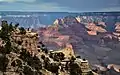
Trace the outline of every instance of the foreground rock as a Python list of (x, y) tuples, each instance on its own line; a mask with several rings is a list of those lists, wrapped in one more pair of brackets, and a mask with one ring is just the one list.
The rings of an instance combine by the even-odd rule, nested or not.
[[(89, 64), (88, 60), (84, 59), (81, 59), (80, 56), (78, 56), (76, 57), (73, 50), (72, 45), (68, 43), (64, 49), (61, 49), (57, 51), (49, 50), (47, 48), (44, 44), (43, 42), (39, 41), (38, 40), (39, 37), (38, 37), (37, 33), (34, 33), (28, 30), (26, 30), (23, 28), (18, 28), (11, 25), (8, 25), (6, 21), (3, 21), (2, 24), (2, 28), (0, 33), (1, 42), (2, 42), (0, 46), (0, 61), (3, 63), (0, 63), (0, 74), (3, 75), (74, 75), (82, 75), (80, 74), (89, 75), (94, 75), (94, 73), (91, 69), (89, 65)], [(10, 32), (6, 32), (6, 34), (5, 35), (1, 35), (3, 33), (3, 29), (4, 31), (8, 31)], [(6, 39), (2, 37), (6, 37), (8, 39)], [(10, 34), (12, 35), (9, 35)]]

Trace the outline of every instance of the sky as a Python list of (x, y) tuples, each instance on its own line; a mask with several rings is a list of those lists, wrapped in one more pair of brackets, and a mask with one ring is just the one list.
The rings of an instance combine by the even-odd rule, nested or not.
[(0, 0), (0, 11), (25, 11), (40, 12), (107, 12), (120, 11), (120, 0)]

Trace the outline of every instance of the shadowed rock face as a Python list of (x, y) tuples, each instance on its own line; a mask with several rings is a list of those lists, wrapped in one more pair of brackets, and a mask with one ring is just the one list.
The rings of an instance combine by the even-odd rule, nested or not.
[[(68, 25), (70, 26), (66, 28), (62, 28), (60, 31), (60, 33), (64, 34), (65, 35), (69, 35), (71, 37), (70, 40), (76, 53), (80, 54), (81, 56), (89, 59), (91, 63), (97, 63), (101, 62), (97, 60), (100, 59), (104, 62), (108, 64), (111, 63), (113, 63), (120, 64), (118, 59), (120, 58), (114, 53), (118, 52), (119, 47), (119, 45), (118, 47), (119, 43), (116, 43), (113, 35), (108, 33), (104, 33), (104, 34), (101, 33), (95, 36), (91, 36), (87, 34), (86, 29), (84, 26), (86, 25), (84, 25), (79, 23), (79, 24)], [(111, 39), (106, 40), (103, 38), (102, 40), (102, 37), (104, 37), (108, 34), (113, 38)], [(67, 32), (71, 31), (71, 33), (69, 33)], [(118, 54), (120, 53), (116, 53)]]

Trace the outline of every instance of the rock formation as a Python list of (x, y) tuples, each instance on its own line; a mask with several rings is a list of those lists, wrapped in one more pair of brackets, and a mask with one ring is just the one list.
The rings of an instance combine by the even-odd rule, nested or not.
[[(96, 16), (93, 18), (90, 16), (85, 17), (87, 16), (83, 17), (79, 17), (80, 21), (81, 20), (80, 22), (76, 21), (77, 19), (77, 17), (75, 21), (75, 17), (68, 18), (67, 16), (67, 18), (63, 18), (64, 22), (64, 24), (60, 25), (58, 25), (57, 30), (58, 28), (58, 32), (62, 35), (66, 35), (69, 36), (69, 40), (66, 42), (65, 42), (67, 45), (67, 42), (71, 44), (72, 45), (75, 52), (75, 54), (81, 55), (83, 57), (87, 58), (90, 62), (91, 64), (92, 62), (92, 66), (97, 63), (97, 65), (101, 64), (100, 63), (99, 58), (103, 61), (108, 64), (111, 62), (111, 63), (115, 63), (119, 61), (119, 60), (116, 59), (116, 61), (113, 60), (108, 57), (112, 57), (113, 59), (118, 58), (117, 55), (115, 57), (115, 53), (119, 50), (120, 46), (119, 48), (119, 43), (118, 39), (119, 37), (119, 33), (117, 32), (113, 32), (115, 33), (107, 31), (108, 26), (107, 25), (101, 18), (105, 19), (102, 17), (98, 17)], [(100, 69), (101, 67), (102, 66), (96, 66)], [(59, 42), (60, 46), (62, 43), (63, 42)], [(93, 36), (90, 35), (95, 35)], [(74, 21), (71, 21), (72, 20)], [(107, 71), (108, 73), (108, 70)]]
[(80, 16), (76, 17), (76, 20), (80, 23), (81, 22), (81, 18), (79, 17)]
[[(97, 32), (103, 33), (107, 32), (106, 29), (103, 28), (94, 24), (95, 23), (88, 23), (88, 25), (86, 25), (86, 28), (89, 29), (88, 34), (91, 35), (97, 35)], [(100, 23), (100, 25), (101, 25), (101, 24)], [(103, 26), (103, 25), (102, 24), (102, 26)]]
[[(90, 74), (94, 75), (94, 73), (91, 69), (89, 65), (89, 61), (81, 58), (76, 58), (74, 51), (71, 44), (67, 43), (66, 46), (66, 48), (58, 51), (49, 51), (45, 45), (43, 45), (45, 44), (37, 39), (39, 38), (37, 34), (37, 33), (32, 32), (24, 29), (22, 28), (17, 28), (11, 25), (9, 25), (5, 22), (3, 23), (2, 24), (2, 28), (0, 34), (1, 42), (4, 41), (6, 42), (4, 43), (0, 43), (2, 44), (0, 48), (0, 61), (4, 63), (0, 63), (0, 74), (3, 75), (55, 75), (53, 74), (60, 75), (82, 75), (80, 74), (89, 75), (87, 74), (92, 75)], [(5, 26), (5, 31), (10, 31), (5, 33), (7, 34), (2, 36), (1, 35), (3, 32)], [(63, 40), (64, 38), (64, 36), (61, 36), (60, 39)], [(6, 39), (2, 38), (4, 37), (8, 38)], [(10, 34), (12, 35), (9, 35)], [(4, 44), (6, 45), (3, 45)]]

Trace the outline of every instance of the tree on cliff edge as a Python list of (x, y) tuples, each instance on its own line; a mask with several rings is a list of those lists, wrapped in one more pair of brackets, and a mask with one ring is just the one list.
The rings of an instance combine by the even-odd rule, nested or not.
[(10, 26), (7, 22), (8, 21), (2, 21), (2, 25), (1, 23), (2, 29), (0, 31), (0, 38), (5, 42), (5, 46), (3, 51), (2, 49), (3, 52), (2, 53), (7, 54), (11, 53), (9, 52), (12, 51), (11, 40), (10, 41), (12, 30), (13, 32), (13, 26), (11, 22)]

